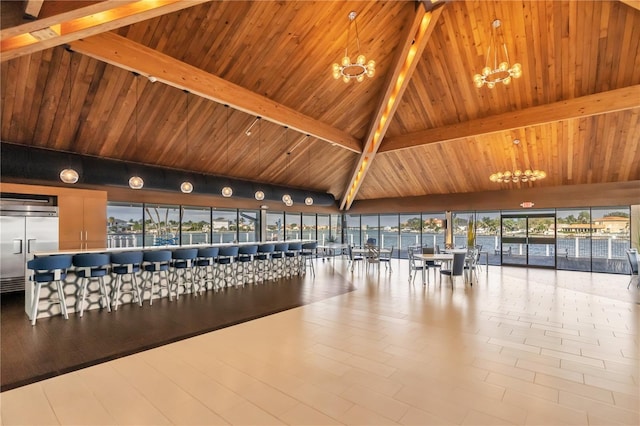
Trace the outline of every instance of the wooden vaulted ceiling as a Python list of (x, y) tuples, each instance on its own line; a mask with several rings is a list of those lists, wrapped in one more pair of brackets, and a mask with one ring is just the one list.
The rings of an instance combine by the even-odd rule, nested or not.
[[(63, 2), (2, 2), (1, 111), (1, 141), (329, 192), (346, 208), (355, 200), (488, 191), (515, 188), (640, 180), (640, 10), (634, 1), (451, 1), (443, 5), (410, 1), (325, 1)], [(483, 67), (493, 19), (500, 18), (511, 60), (522, 64), (523, 76), (508, 86), (475, 89), (471, 77)], [(377, 61), (375, 77), (347, 84), (331, 78), (331, 65), (342, 57), (346, 42), (347, 14), (356, 11), (362, 53)], [(535, 168), (547, 171), (547, 179), (534, 183), (498, 184), (488, 181), (490, 173), (517, 168)], [(406, 77), (379, 142), (371, 142), (379, 120), (398, 78), (404, 72)], [(86, 20), (87, 12), (99, 13), (125, 7), (140, 7), (140, 11), (101, 25)], [(411, 68), (403, 65), (412, 46), (420, 41), (414, 34), (426, 9), (432, 9), (423, 42)], [(54, 29), (40, 43), (16, 48), (16, 35), (44, 28)], [(36, 20), (24, 20), (24, 11), (35, 11)], [(256, 116), (264, 117), (245, 135)]]

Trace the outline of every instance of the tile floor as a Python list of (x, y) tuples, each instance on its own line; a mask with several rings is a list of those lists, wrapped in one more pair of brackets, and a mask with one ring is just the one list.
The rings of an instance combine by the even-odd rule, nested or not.
[(347, 424), (352, 425), (493, 425), (514, 424), (537, 425), (639, 425), (639, 294), (636, 287), (626, 291), (628, 276), (530, 269), (492, 267), (479, 273), (480, 282), (469, 288), (459, 279), (452, 289), (446, 280), (441, 287), (432, 274), (430, 285), (408, 284), (406, 261), (393, 261), (393, 273), (347, 269), (346, 260), (316, 264), (318, 276), (338, 273), (352, 280), (358, 290), (314, 303), (22, 387), (0, 394), (1, 424), (64, 425), (120, 424), (131, 425), (193, 424), (276, 425), (284, 424), (317, 425)]

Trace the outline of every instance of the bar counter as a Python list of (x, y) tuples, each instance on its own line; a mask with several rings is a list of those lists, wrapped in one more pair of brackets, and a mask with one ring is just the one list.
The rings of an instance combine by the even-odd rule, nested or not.
[[(315, 242), (315, 240), (289, 240), (285, 241), (274, 241), (231, 243), (153, 246), (145, 247), (133, 247), (94, 249), (46, 251), (35, 252), (33, 257), (39, 257), (65, 254), (70, 255), (90, 253), (116, 253), (134, 251), (151, 251), (214, 247), (249, 246), (269, 244), (292, 243), (306, 243)], [(67, 309), (69, 313), (79, 311), (79, 305), (81, 285), (81, 280), (74, 272), (73, 267), (68, 270), (67, 277), (62, 281)], [(57, 295), (55, 284), (49, 283), (41, 288), (37, 318), (42, 318), (61, 314), (59, 303), (51, 303), (49, 299), (55, 299)], [(103, 309), (106, 315), (108, 310), (102, 307), (100, 301), (99, 282), (94, 279), (88, 283), (84, 310)], [(34, 284), (28, 279), (32, 271), (25, 269), (25, 311), (31, 320), (32, 305)], [(148, 303), (150, 295), (150, 289), (145, 284), (149, 282), (149, 276), (141, 267), (141, 272), (135, 273), (141, 292), (143, 303)], [(161, 285), (157, 285), (155, 299), (169, 296), (166, 279), (160, 278)], [(137, 303), (132, 293), (121, 293), (118, 299), (119, 304)], [(110, 298), (112, 297), (112, 284), (115, 280), (114, 274), (108, 273), (105, 277), (105, 285)], [(205, 283), (207, 292), (216, 286)], [(186, 288), (179, 294), (185, 294), (191, 292)], [(293, 274), (298, 272), (290, 269), (286, 274)], [(200, 280), (198, 276), (194, 275), (196, 282)], [(235, 266), (232, 260), (231, 269)], [(172, 279), (170, 271), (169, 279)], [(272, 267), (272, 263), (267, 263)], [(158, 279), (154, 277), (150, 279)]]

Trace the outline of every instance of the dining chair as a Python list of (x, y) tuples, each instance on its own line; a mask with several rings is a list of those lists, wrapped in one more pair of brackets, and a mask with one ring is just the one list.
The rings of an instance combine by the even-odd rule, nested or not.
[(451, 269), (441, 269), (440, 274), (449, 276), (451, 282), (452, 290), (454, 283), (454, 278), (458, 276), (463, 276), (466, 253), (462, 252), (458, 253), (454, 253), (453, 261)]
[(425, 276), (428, 266), (425, 262), (420, 259), (415, 259), (415, 252), (420, 248), (410, 246), (407, 250), (408, 257), (409, 263), (409, 282), (413, 284), (416, 276), (419, 271), (422, 275), (422, 280), (423, 286), (425, 283)]
[(353, 245), (348, 245), (348, 249), (349, 263), (351, 267), (351, 272), (353, 272), (354, 268), (356, 262), (362, 262), (364, 258), (362, 256), (358, 255), (354, 255), (353, 249)]
[[(117, 277), (113, 291), (113, 296), (112, 307), (117, 311), (120, 301), (120, 293), (130, 293), (134, 296), (133, 300), (138, 302), (139, 306), (142, 306), (142, 299), (140, 289), (138, 285), (136, 276), (140, 271), (143, 260), (143, 251), (125, 251), (127, 252), (111, 253), (112, 272)], [(122, 289), (124, 277), (129, 276), (130, 280), (129, 283), (132, 288), (125, 290)]]
[(391, 246), (390, 252), (388, 253), (380, 253), (380, 257), (379, 259), (380, 263), (384, 263), (385, 269), (389, 268), (388, 269), (391, 274), (392, 270), (391, 263), (391, 259), (393, 258), (394, 246)]
[[(426, 260), (424, 261), (428, 268), (434, 268), (434, 283), (435, 281), (436, 273), (436, 269), (441, 268), (442, 264), (442, 262), (441, 261), (431, 260)], [(435, 247), (431, 247), (425, 246), (426, 247), (422, 247), (422, 254), (436, 254), (436, 249)]]
[(628, 289), (635, 278), (637, 282), (637, 287), (640, 287), (639, 271), (638, 260), (638, 253), (636, 249), (630, 249), (626, 251), (626, 252), (629, 263), (630, 269), (630, 279), (627, 288)]
[(174, 249), (172, 252), (172, 257), (171, 266), (174, 277), (174, 286), (176, 299), (179, 298), (181, 284), (185, 289), (185, 293), (188, 286), (186, 282), (188, 273), (190, 280), (190, 285), (191, 293), (197, 296), (197, 291), (194, 276), (195, 261), (199, 250), (195, 248), (184, 248), (182, 249)]
[(78, 300), (80, 307), (80, 317), (82, 317), (84, 312), (84, 307), (86, 299), (87, 287), (92, 279), (97, 279), (99, 288), (100, 297), (100, 301), (107, 310), (111, 313), (111, 308), (107, 290), (105, 285), (104, 278), (109, 272), (108, 269), (111, 259), (109, 254), (99, 253), (81, 253), (73, 255), (72, 261), (73, 265), (76, 269), (75, 273), (80, 279), (81, 284), (80, 289), (80, 296)]
[(198, 249), (197, 257), (195, 262), (196, 274), (201, 281), (200, 290), (201, 294), (202, 294), (209, 289), (208, 284), (211, 283), (211, 289), (217, 290), (216, 281), (217, 269), (216, 264), (216, 260), (219, 254), (219, 247), (202, 247)]
[(52, 255), (50, 256), (37, 257), (27, 262), (27, 268), (34, 272), (29, 276), (29, 280), (33, 282), (32, 302), (31, 309), (31, 324), (35, 325), (39, 307), (41, 287), (45, 284), (55, 283), (57, 290), (58, 299), (49, 299), (49, 303), (60, 303), (61, 314), (68, 320), (68, 314), (62, 281), (67, 277), (67, 269), (72, 266), (72, 255)]
[[(169, 276), (169, 270), (172, 254), (170, 250), (148, 250), (143, 253), (143, 260), (142, 269), (146, 272), (150, 279), (150, 289), (149, 304), (152, 305), (153, 300), (155, 293), (155, 285), (156, 277), (158, 277), (158, 295), (161, 295), (163, 287), (167, 289), (170, 301), (172, 300), (171, 287)], [(146, 287), (143, 280), (141, 287), (141, 292), (143, 299)], [(163, 275), (165, 280), (165, 285), (162, 284)]]
[[(258, 244), (254, 245), (243, 245), (239, 246), (238, 254), (237, 258), (238, 266), (241, 270), (240, 274), (242, 287), (250, 280), (250, 282), (255, 283), (256, 279), (255, 257), (258, 251)], [(236, 283), (237, 286), (237, 280)]]
[(260, 282), (263, 282), (271, 278), (271, 268), (269, 267), (271, 264), (271, 255), (275, 249), (275, 244), (269, 243), (264, 244), (260, 244), (258, 247), (258, 251), (255, 257), (257, 263), (256, 268), (257, 275), (256, 279)]
[(368, 272), (371, 265), (377, 266), (379, 272), (380, 258), (380, 248), (372, 244), (366, 244), (366, 252), (365, 256), (367, 271)]
[(229, 281), (233, 281), (235, 286), (237, 282), (237, 265), (235, 262), (239, 252), (239, 246), (221, 246), (219, 250), (217, 261), (218, 266), (222, 268), (222, 276), (221, 278), (224, 282), (224, 286), (227, 287), (229, 286)]
[(306, 273), (307, 266), (308, 264), (313, 276), (315, 277), (314, 263), (313, 261), (316, 254), (318, 243), (315, 241), (312, 242), (308, 242), (304, 243), (303, 242), (301, 255), (303, 259), (304, 264), (303, 273)]

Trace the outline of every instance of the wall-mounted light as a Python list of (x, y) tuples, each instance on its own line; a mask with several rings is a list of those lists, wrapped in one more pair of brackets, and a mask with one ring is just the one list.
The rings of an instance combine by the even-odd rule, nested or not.
[(130, 188), (138, 190), (143, 188), (144, 184), (144, 182), (142, 178), (138, 176), (132, 176), (129, 180), (129, 184)]

